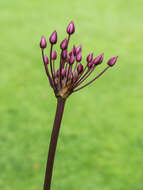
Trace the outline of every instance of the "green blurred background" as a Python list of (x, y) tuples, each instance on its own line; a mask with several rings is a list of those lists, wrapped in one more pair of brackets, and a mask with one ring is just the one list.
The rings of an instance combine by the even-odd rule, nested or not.
[[(73, 95), (68, 99), (62, 124), (56, 157), (53, 177), (52, 190), (125, 190), (143, 190), (143, 184), (143, 85), (143, 1), (141, 0), (87, 0), (57, 0), (53, 1), (43, 0), (27, 0), (23, 1), (15, 0), (0, 0), (0, 189), (5, 190), (38, 190), (42, 189), (50, 135), (55, 112), (56, 102), (52, 90), (49, 86), (42, 62), (39, 42), (42, 35), (44, 35), (48, 38), (55, 28), (59, 36), (58, 47), (60, 42), (66, 35), (65, 29), (70, 21), (74, 20), (76, 28), (76, 33), (72, 38), (71, 45), (82, 43), (84, 59), (87, 54), (93, 51), (95, 55), (105, 52), (105, 61), (110, 57), (117, 55), (119, 56), (116, 66), (110, 69), (104, 76), (91, 86)], [(104, 64), (97, 70), (97, 74), (105, 65)]]

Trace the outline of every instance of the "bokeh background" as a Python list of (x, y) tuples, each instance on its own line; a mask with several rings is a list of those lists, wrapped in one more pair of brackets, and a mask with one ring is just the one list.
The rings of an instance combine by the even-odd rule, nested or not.
[(65, 29), (70, 21), (74, 20), (76, 28), (76, 32), (71, 41), (71, 45), (83, 44), (83, 58), (85, 58), (90, 51), (96, 55), (105, 52), (105, 61), (103, 65), (97, 69), (97, 73), (104, 67), (108, 58), (117, 55), (119, 56), (116, 66), (112, 68), (101, 78), (97, 82), (69, 98), (66, 105), (58, 146), (55, 163), (52, 187), (53, 190), (76, 190), (80, 189), (85, 190), (93, 189), (104, 190), (143, 190), (143, 10), (143, 0), (87, 0), (57, 0), (53, 1), (47, 0), (27, 0), (23, 1), (15, 0), (0, 0), (0, 189), (5, 190), (38, 190), (42, 189), (49, 142), (56, 105), (56, 100), (48, 83), (42, 62), (39, 41), (43, 34), (48, 39), (55, 28), (59, 34), (57, 50), (60, 42), (66, 35)]

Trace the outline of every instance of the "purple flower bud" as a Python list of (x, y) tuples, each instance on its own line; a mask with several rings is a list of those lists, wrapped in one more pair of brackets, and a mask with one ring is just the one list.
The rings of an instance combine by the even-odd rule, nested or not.
[(83, 71), (84, 68), (82, 64), (80, 63), (77, 68), (78, 75), (79, 74)]
[(47, 45), (46, 40), (44, 36), (42, 36), (41, 39), (40, 46), (42, 49), (46, 48)]
[(104, 56), (104, 54), (102, 54), (98, 56), (93, 60), (93, 64), (98, 65), (102, 63)]
[(77, 72), (73, 71), (72, 74), (74, 80), (77, 80), (78, 76)]
[(57, 32), (55, 30), (50, 37), (49, 40), (51, 44), (56, 44), (57, 42)]
[(49, 63), (49, 60), (47, 56), (44, 56), (44, 63), (47, 64)]
[(73, 65), (75, 60), (74, 57), (73, 53), (69, 59), (69, 64)]
[(116, 62), (118, 58), (118, 56), (116, 56), (114, 57), (109, 59), (107, 63), (108, 65), (112, 67), (112, 65), (113, 67)]
[(81, 51), (78, 55), (77, 53), (76, 60), (78, 62), (80, 62), (82, 58), (81, 53)]
[(62, 78), (64, 78), (66, 73), (65, 69), (62, 69), (61, 76), (62, 74)]
[(70, 57), (68, 53), (67, 52), (67, 57), (65, 61), (68, 62), (69, 62)]
[(93, 64), (92, 60), (91, 63), (90, 61), (87, 65), (89, 69), (92, 68)]
[(81, 44), (80, 47), (79, 45), (76, 49), (76, 54), (77, 56), (80, 52), (81, 54), (82, 48)]
[(76, 48), (77, 47), (73, 46), (72, 51), (74, 56), (76, 56)]
[(75, 32), (75, 28), (74, 23), (75, 22), (71, 21), (68, 26), (67, 29), (67, 33), (70, 35), (74, 33)]
[(87, 60), (88, 63), (92, 61), (93, 59), (93, 53), (92, 53), (88, 55), (86, 60)]
[(56, 60), (57, 56), (57, 52), (54, 50), (52, 53), (52, 59), (55, 60)]
[(70, 80), (74, 79), (73, 78), (72, 72), (70, 72), (69, 77), (68, 76), (69, 80)]
[(66, 38), (61, 42), (60, 46), (62, 50), (63, 50), (67, 49), (68, 41)]
[(70, 58), (73, 54), (73, 52), (71, 50), (68, 55), (69, 55)]
[(67, 52), (67, 50), (63, 50), (61, 53), (61, 56), (63, 60), (66, 60), (68, 55)]

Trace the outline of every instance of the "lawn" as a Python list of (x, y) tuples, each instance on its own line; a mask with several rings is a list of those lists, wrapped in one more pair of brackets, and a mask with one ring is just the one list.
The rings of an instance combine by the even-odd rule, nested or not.
[(29, 0), (22, 1), (16, 0), (0, 0), (0, 7), (0, 118), (0, 189), (5, 190), (38, 190), (42, 189), (49, 142), (56, 105), (56, 101), (47, 79), (42, 62), (39, 44), (41, 36), (45, 35), (47, 40), (55, 28), (58, 33), (58, 40), (57, 51), (61, 40), (66, 36), (65, 28), (70, 21), (74, 20), (76, 28), (76, 32), (71, 41), (71, 47), (74, 43), (83, 45), (83, 59), (85, 59), (88, 53), (93, 51), (95, 55), (105, 52), (105, 57), (104, 64), (96, 71), (97, 73), (104, 67), (108, 58), (117, 55), (119, 56), (116, 66), (112, 68), (100, 79), (90, 86), (81, 91), (76, 93), (69, 98), (66, 104), (56, 156), (52, 186), (52, 190), (143, 190), (143, 52), (143, 1), (139, 0), (112, 0), (108, 1), (104, 0), (74, 0), (70, 1), (64, 0), (47, 1)]

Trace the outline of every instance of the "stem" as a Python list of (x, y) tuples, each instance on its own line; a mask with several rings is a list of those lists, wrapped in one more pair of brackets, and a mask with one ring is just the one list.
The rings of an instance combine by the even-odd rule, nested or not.
[(44, 59), (44, 50), (42, 48), (42, 56), (45, 68), (47, 76), (48, 76), (51, 87), (54, 89), (54, 87), (52, 79), (49, 72), (47, 64), (45, 64)]
[(50, 190), (51, 182), (52, 178), (52, 174), (54, 162), (55, 155), (57, 143), (58, 138), (59, 134), (60, 127), (63, 114), (64, 110), (65, 103), (65, 99), (58, 98), (57, 101), (57, 107), (55, 116), (55, 120), (54, 121), (52, 133), (50, 143), (48, 156), (46, 169), (45, 176), (44, 185), (43, 190)]
[(88, 69), (86, 73), (83, 75), (82, 75), (85, 71), (87, 67), (87, 65), (86, 65), (83, 71), (80, 75), (75, 82), (74, 87), (75, 89), (79, 83), (87, 74), (90, 70)]
[(67, 49), (68, 51), (68, 47), (71, 35), (68, 35), (68, 42)]
[(88, 82), (88, 83), (81, 87), (77, 89), (73, 90), (73, 92), (76, 92), (82, 89), (83, 88), (84, 88), (93, 82), (103, 74), (104, 74), (105, 71), (111, 67), (109, 66), (107, 66), (103, 71), (92, 80)]
[(60, 86), (62, 89), (62, 67), (63, 61), (61, 56), (60, 61)]
[(67, 85), (68, 80), (69, 76), (70, 70), (71, 65), (69, 65), (68, 70), (66, 81), (65, 85)]
[(54, 86), (54, 90), (58, 90), (57, 89), (55, 82), (55, 79), (53, 74), (53, 70), (52, 59), (52, 55), (53, 45), (52, 43), (50, 50), (50, 66), (52, 78)]
[(78, 81), (77, 82), (74, 87), (75, 88), (85, 81), (91, 74), (94, 70), (96, 67), (95, 65), (93, 68), (88, 70), (85, 74), (86, 75), (82, 75), (84, 76)]

